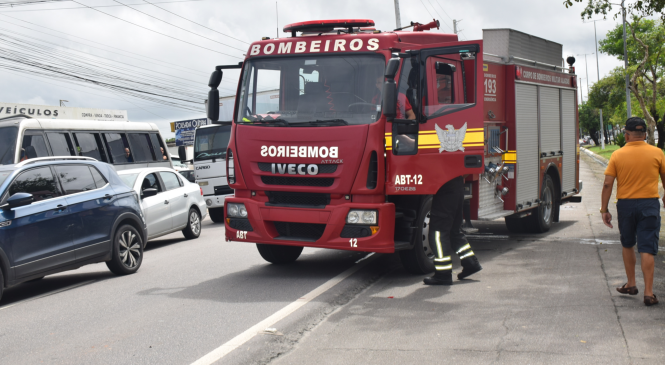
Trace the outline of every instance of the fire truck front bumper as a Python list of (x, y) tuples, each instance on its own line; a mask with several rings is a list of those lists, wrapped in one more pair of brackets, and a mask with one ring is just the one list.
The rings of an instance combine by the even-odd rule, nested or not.
[[(225, 200), (225, 233), (227, 241), (240, 241), (256, 243), (337, 249), (368, 252), (394, 253), (395, 206), (391, 203), (371, 204), (349, 202), (341, 205), (328, 205), (322, 208), (271, 206), (249, 199), (230, 197)], [(350, 224), (346, 220), (358, 222), (362, 224)]]

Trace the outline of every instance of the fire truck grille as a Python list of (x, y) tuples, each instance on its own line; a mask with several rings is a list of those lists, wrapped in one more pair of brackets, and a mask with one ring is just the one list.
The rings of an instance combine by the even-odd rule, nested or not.
[(234, 229), (238, 230), (247, 231), (253, 231), (253, 228), (250, 223), (248, 219), (230, 218), (229, 221), (229, 226)]
[(324, 224), (301, 223), (285, 222), (274, 222), (275, 227), (280, 236), (278, 237), (281, 239), (290, 239), (314, 241), (318, 240), (323, 235), (326, 225)]
[(324, 207), (330, 203), (330, 194), (301, 193), (283, 192), (274, 192), (266, 191), (266, 194), (269, 198), (269, 204), (276, 205), (298, 206), (309, 207)]
[(264, 184), (271, 185), (279, 185), (302, 186), (325, 187), (333, 186), (334, 178), (321, 178), (299, 177), (273, 176), (261, 176), (261, 179)]
[[(335, 164), (318, 164), (318, 170), (319, 174), (325, 174), (334, 173), (337, 169), (337, 165)], [(271, 163), (264, 163), (260, 162), (258, 163), (259, 169), (263, 172), (272, 172), (272, 168)]]

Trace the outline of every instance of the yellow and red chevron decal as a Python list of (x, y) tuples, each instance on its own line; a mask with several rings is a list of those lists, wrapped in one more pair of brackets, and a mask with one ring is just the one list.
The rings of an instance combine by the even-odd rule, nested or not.
[[(418, 149), (440, 148), (441, 144), (436, 133), (436, 130), (427, 130), (425, 131), (419, 131), (418, 136)], [(470, 128), (467, 129), (463, 143), (464, 147), (484, 147), (484, 128)], [(386, 150), (392, 150), (392, 133), (385, 133), (386, 145)]]

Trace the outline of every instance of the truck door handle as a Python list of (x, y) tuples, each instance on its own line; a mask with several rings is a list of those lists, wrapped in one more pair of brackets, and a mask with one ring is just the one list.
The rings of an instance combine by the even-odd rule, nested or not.
[(112, 195), (108, 194), (107, 193), (104, 197), (104, 199), (108, 200), (112, 199)]
[(166, 200), (165, 199), (164, 204), (169, 204), (169, 202), (170, 201)]
[(57, 206), (55, 210), (59, 211), (60, 212), (64, 211), (66, 208), (67, 207), (61, 204), (60, 204), (58, 205)]
[(188, 194), (186, 193), (185, 192), (184, 197), (188, 197)]

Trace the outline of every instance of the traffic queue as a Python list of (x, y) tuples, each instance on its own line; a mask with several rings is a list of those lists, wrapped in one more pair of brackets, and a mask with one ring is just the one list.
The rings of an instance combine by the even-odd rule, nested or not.
[(99, 123), (94, 131), (80, 122), (39, 120), (19, 116), (0, 119), (0, 130), (4, 131), (0, 172), (0, 299), (5, 288), (29, 281), (37, 281), (49, 275), (104, 261), (109, 270), (117, 275), (133, 274), (140, 268), (147, 240), (181, 230), (186, 239), (196, 239), (201, 235), (202, 220), (208, 215), (202, 189), (172, 168), (170, 157), (164, 153), (164, 142), (155, 125), (146, 123)]

